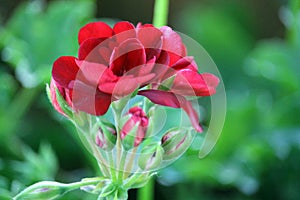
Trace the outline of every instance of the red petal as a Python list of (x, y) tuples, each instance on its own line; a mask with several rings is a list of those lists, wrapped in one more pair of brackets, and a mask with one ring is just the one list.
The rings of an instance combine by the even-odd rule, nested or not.
[(155, 64), (156, 59), (155, 57), (150, 60), (144, 65), (137, 68), (135, 69), (137, 70), (130, 70), (133, 71), (129, 73), (131, 74), (135, 74), (137, 76), (143, 76), (149, 74), (150, 74), (153, 69)]
[(122, 43), (124, 41), (129, 38), (135, 38), (136, 36), (135, 28), (133, 24), (129, 23), (130, 22), (122, 21), (124, 22), (119, 22), (114, 25), (113, 29), (116, 39), (119, 42), (117, 43)]
[(96, 113), (95, 113), (97, 116), (102, 115), (104, 115), (107, 111), (112, 101), (112, 97), (109, 95), (102, 92), (98, 91), (95, 97), (95, 109)]
[(87, 58), (87, 60), (92, 61), (100, 59), (98, 57), (100, 56), (98, 51), (96, 50), (95, 49), (100, 46), (98, 46), (98, 45), (103, 42), (106, 38), (90, 38), (92, 39), (88, 39), (81, 43), (80, 47), (79, 48), (78, 56), (79, 60), (83, 60)]
[[(102, 91), (106, 92), (108, 91), (104, 89), (109, 89), (109, 91), (107, 92), (111, 93), (114, 98), (115, 99), (119, 99), (132, 93), (140, 86), (139, 82), (138, 82), (139, 80), (131, 76), (123, 76), (119, 78), (118, 81), (114, 82), (110, 82), (99, 85)], [(109, 87), (111, 88), (108, 88)]]
[(85, 61), (78, 61), (76, 62), (80, 69), (80, 70), (77, 75), (76, 80), (78, 80), (90, 85), (91, 86), (95, 88), (99, 87), (98, 86), (99, 80), (103, 77), (105, 72), (108, 68), (104, 65), (103, 64), (93, 63)]
[(159, 57), (160, 51), (161, 53), (162, 43), (162, 34), (160, 30), (156, 28), (151, 25), (144, 25), (137, 29), (137, 36), (139, 40), (142, 44), (146, 50), (147, 60), (149, 60), (153, 58), (155, 55), (155, 57)]
[(166, 51), (162, 50), (158, 59), (156, 63), (157, 63), (164, 65), (169, 65), (170, 59), (169, 55)]
[(104, 72), (99, 81), (98, 88), (99, 90), (109, 94), (112, 94), (114, 91), (114, 89), (119, 79), (108, 67)]
[(74, 86), (72, 102), (74, 107), (79, 110), (93, 115), (98, 115), (96, 116), (102, 115), (106, 113), (112, 100), (111, 95), (104, 93), (100, 91), (96, 88), (94, 87), (79, 81), (76, 81)]
[(195, 129), (198, 132), (202, 132), (203, 130), (200, 125), (199, 122), (199, 118), (197, 113), (194, 108), (193, 109), (192, 103), (187, 100), (182, 96), (179, 96), (177, 95), (179, 99), (180, 103), (180, 104), (182, 108), (186, 113), (189, 117), (192, 125)]
[(178, 99), (174, 93), (164, 91), (156, 90), (141, 90), (143, 91), (139, 91), (138, 94), (146, 97), (149, 99), (154, 103), (160, 105), (176, 108), (180, 108), (180, 103), (178, 100)]
[(76, 79), (77, 73), (79, 69), (75, 61), (76, 58), (71, 56), (63, 56), (59, 58), (54, 62), (52, 70), (52, 76), (58, 86), (66, 88), (70, 88), (69, 87), (70, 82)]
[(113, 95), (115, 99), (118, 99), (127, 95), (133, 92), (139, 87), (146, 84), (147, 83), (155, 77), (155, 74), (151, 73), (141, 74), (141, 68), (145, 67), (146, 66), (143, 66), (135, 68), (128, 73), (125, 74), (121, 77), (114, 75), (112, 71), (108, 68), (107, 69), (104, 73), (99, 82), (99, 84), (98, 88), (102, 91)]
[(158, 84), (162, 82), (173, 74), (177, 73), (175, 72), (177, 71), (173, 69), (168, 66), (161, 64), (155, 64), (155, 65), (152, 72), (153, 73), (156, 75), (154, 80), (151, 82), (156, 83)]
[(176, 108), (180, 108), (180, 107), (186, 112), (190, 119), (191, 123), (197, 132), (202, 132), (202, 128), (199, 124), (199, 120), (197, 112), (194, 109), (191, 103), (182, 96), (180, 95), (175, 95), (174, 93), (170, 92), (155, 90), (142, 90), (144, 91), (139, 91), (138, 94), (146, 97), (152, 101), (153, 103), (165, 106)]
[(84, 27), (81, 28), (79, 32), (78, 39), (79, 44), (88, 39), (95, 38), (107, 38), (112, 36), (113, 32), (112, 28), (105, 23), (103, 22), (94, 22), (86, 24)]
[(170, 65), (172, 65), (180, 58), (185, 56), (185, 52), (181, 38), (178, 34), (169, 27), (168, 26), (164, 26), (160, 28), (160, 30), (163, 34), (163, 44), (162, 49), (168, 52), (170, 57)]
[(189, 69), (193, 71), (197, 72), (198, 70), (197, 64), (195, 62), (193, 57), (189, 56), (187, 57), (185, 57), (180, 59), (175, 63), (174, 63), (171, 67), (176, 70)]
[(189, 70), (186, 70), (178, 72), (175, 78), (171, 91), (177, 94), (185, 95), (190, 96), (208, 96), (212, 95), (216, 92), (216, 88), (219, 82), (218, 78), (212, 74), (204, 73), (206, 74), (199, 74), (196, 72)]
[(141, 43), (136, 39), (129, 39), (125, 41), (117, 48), (115, 48), (113, 52), (111, 57), (110, 62), (111, 63), (110, 68), (114, 73), (116, 75), (120, 76), (134, 68), (138, 66), (140, 66), (146, 63), (146, 56), (145, 51)]

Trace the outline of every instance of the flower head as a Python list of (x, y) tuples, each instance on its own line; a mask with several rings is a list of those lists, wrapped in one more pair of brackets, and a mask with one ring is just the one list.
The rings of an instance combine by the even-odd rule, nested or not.
[[(86, 25), (80, 29), (78, 37), (79, 49), (78, 58), (70, 56), (63, 56), (59, 58), (54, 62), (52, 71), (53, 81), (53, 87), (56, 87), (74, 110), (79, 110), (94, 115), (104, 115), (112, 102), (138, 91), (137, 94), (146, 97), (156, 104), (177, 108), (182, 108), (188, 115), (194, 127), (198, 132), (202, 132), (197, 114), (190, 103), (185, 96), (208, 96), (214, 94), (219, 81), (217, 77), (211, 74), (199, 74), (197, 65), (192, 57), (187, 56), (186, 49), (179, 35), (169, 27), (165, 26), (158, 29), (150, 24), (138, 24), (136, 27), (130, 23), (125, 21), (116, 23), (113, 28), (102, 22), (93, 22)], [(53, 104), (60, 113), (61, 111), (56, 105), (55, 100), (52, 100)], [(144, 86), (149, 86), (144, 90)]]

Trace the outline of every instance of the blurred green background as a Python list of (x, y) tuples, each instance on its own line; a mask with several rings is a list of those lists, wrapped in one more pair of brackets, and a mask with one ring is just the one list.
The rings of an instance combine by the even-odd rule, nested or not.
[[(220, 139), (211, 154), (202, 160), (197, 159), (198, 150), (193, 146), (182, 158), (160, 172), (155, 180), (154, 199), (161, 200), (173, 199), (178, 200), (251, 199), (300, 200), (300, 77), (300, 0), (253, 0), (249, 1), (231, 0), (170, 0), (169, 26), (197, 40), (208, 52), (216, 63), (223, 77), (227, 94), (227, 113), (226, 122)], [(91, 20), (100, 19), (112, 24), (118, 20), (127, 20), (133, 22), (151, 23), (154, 2), (150, 0), (144, 1), (135, 0), (67, 1), (10, 1), (0, 0), (0, 200), (9, 199), (26, 186), (41, 180), (55, 180), (63, 182), (77, 181), (84, 177), (92, 176), (98, 173), (93, 160), (80, 143), (71, 124), (54, 110), (48, 101), (45, 92), (45, 84), (49, 82), (52, 63), (60, 55), (77, 55), (77, 33), (80, 27)], [(96, 199), (96, 197), (77, 190), (66, 195), (60, 199)], [(130, 199), (136, 199), (138, 191), (134, 190), (130, 192)]]

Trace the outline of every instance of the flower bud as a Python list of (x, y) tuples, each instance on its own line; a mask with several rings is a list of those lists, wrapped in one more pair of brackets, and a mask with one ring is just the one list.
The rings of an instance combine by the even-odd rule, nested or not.
[(63, 115), (67, 117), (70, 116), (71, 116), (72, 112), (71, 105), (72, 107), (71, 92), (67, 89), (65, 89), (58, 86), (56, 86), (55, 82), (52, 78), (50, 85), (50, 89), (48, 85), (47, 88), (47, 92), (49, 99), (56, 110)]
[(96, 134), (95, 141), (97, 146), (104, 150), (109, 151), (114, 148), (114, 147), (116, 143), (116, 132), (115, 128), (112, 124), (108, 123), (102, 123), (99, 128), (98, 132)]
[(186, 151), (186, 150), (190, 145), (193, 139), (192, 133), (190, 131), (177, 129), (173, 129), (167, 133), (162, 137), (162, 146), (165, 152), (164, 157), (163, 155), (163, 160), (169, 160), (177, 158)]
[(27, 188), (12, 199), (17, 200), (26, 200), (37, 199), (41, 200), (45, 199), (46, 200), (50, 199), (54, 199), (62, 195), (70, 190), (67, 184), (64, 184), (56, 182), (47, 181), (43, 181), (35, 184)]
[(120, 136), (123, 141), (123, 144), (126, 149), (130, 149), (130, 148), (138, 146), (143, 140), (147, 131), (148, 125), (148, 118), (144, 111), (139, 107), (134, 107), (130, 109), (125, 117), (128, 118), (127, 120), (122, 127)]
[(152, 145), (149, 145), (143, 148), (143, 149), (139, 158), (138, 163), (139, 167), (144, 170), (151, 170), (157, 168), (161, 164), (163, 157), (164, 150), (163, 149), (160, 145), (161, 144), (156, 144)]

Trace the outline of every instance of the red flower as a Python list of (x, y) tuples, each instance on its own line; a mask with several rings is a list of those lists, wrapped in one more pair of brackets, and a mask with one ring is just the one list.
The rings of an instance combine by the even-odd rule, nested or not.
[[(197, 131), (201, 131), (197, 114), (189, 102), (183, 96), (208, 96), (215, 93), (215, 89), (219, 82), (218, 78), (211, 74), (199, 74), (197, 70), (197, 66), (192, 57), (186, 57), (186, 49), (179, 35), (170, 28), (166, 26), (159, 29), (150, 24), (143, 25), (139, 24), (135, 28), (130, 22), (120, 22), (115, 24), (113, 28), (102, 22), (94, 22), (86, 25), (80, 29), (78, 38), (79, 46), (78, 58), (67, 56), (60, 57), (54, 62), (52, 72), (53, 82), (60, 92), (69, 91), (70, 96), (68, 97), (72, 103), (73, 109), (83, 111), (95, 115), (102, 115), (106, 113), (112, 101), (114, 101), (132, 93), (137, 89), (149, 85), (149, 90), (140, 90), (138, 94), (147, 97), (153, 102), (161, 105), (178, 108), (183, 108), (187, 113), (191, 119), (193, 125)], [(170, 85), (164, 86), (167, 79), (172, 80)]]
[[(128, 114), (130, 118), (126, 121), (121, 130), (121, 134), (120, 135), (121, 139), (123, 139), (133, 130), (134, 130), (134, 145), (135, 147), (139, 145), (141, 143), (145, 136), (148, 126), (148, 118), (144, 111), (139, 107), (134, 107), (130, 109), (129, 108)], [(132, 135), (130, 135), (128, 136), (132, 137)], [(135, 131), (134, 129), (135, 127), (136, 129)]]

